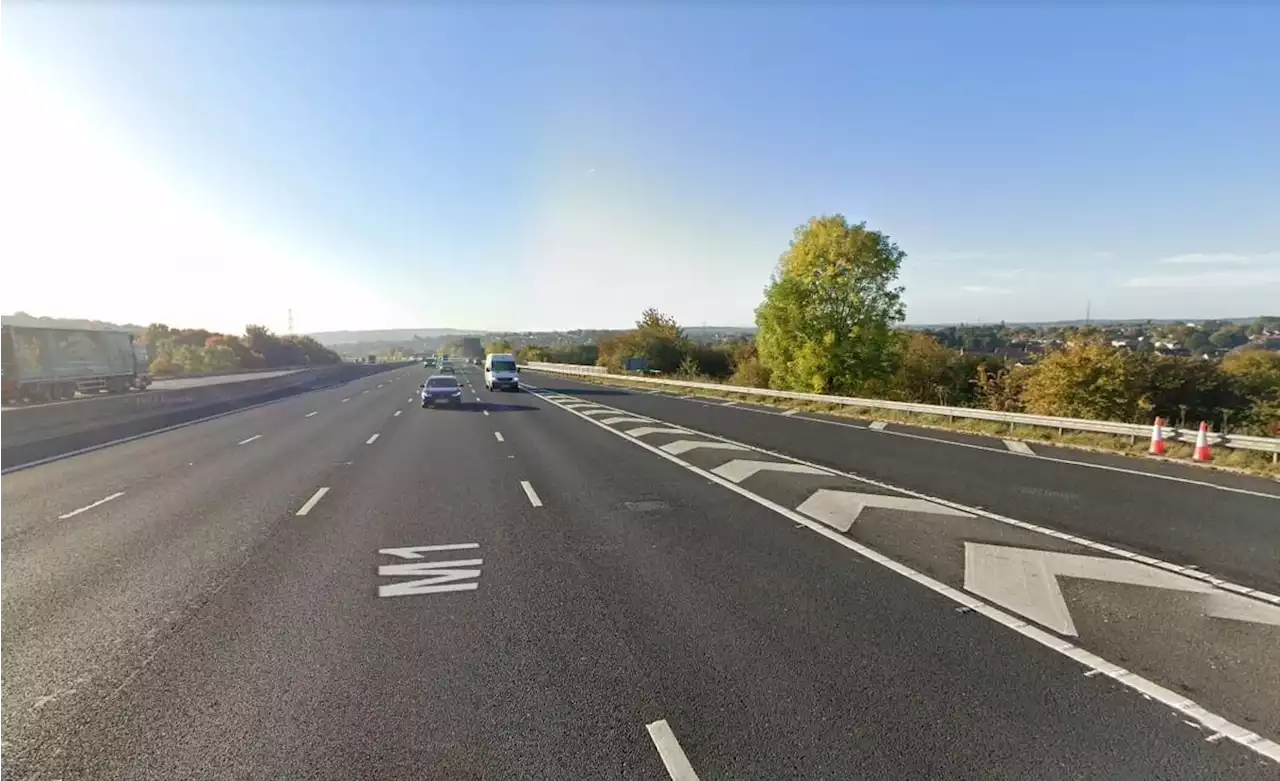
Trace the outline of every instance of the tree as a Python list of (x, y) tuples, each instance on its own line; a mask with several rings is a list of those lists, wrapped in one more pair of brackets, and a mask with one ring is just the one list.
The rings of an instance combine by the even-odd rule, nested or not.
[(503, 338), (488, 343), (485, 347), (485, 354), (496, 353), (508, 353), (512, 352), (512, 344), (508, 339)]
[(807, 225), (798, 228), (787, 252), (782, 255), (760, 306), (756, 309), (757, 337), (761, 362), (771, 373), (771, 385), (780, 389), (854, 395), (870, 381), (888, 377), (895, 368), (893, 326), (903, 319), (902, 288), (893, 286), (906, 255), (881, 232), (867, 230), (865, 222), (851, 226), (841, 214), (811, 219)]
[(1232, 379), (1238, 392), (1249, 401), (1248, 421), (1254, 424), (1259, 433), (1280, 437), (1280, 353), (1260, 350), (1252, 350), (1231, 355), (1224, 359), (1221, 367), (1223, 372)]
[(1152, 416), (1152, 402), (1145, 392), (1149, 387), (1150, 374), (1146, 369), (1144, 357), (1136, 353), (1111, 347), (1100, 341), (1071, 342), (1065, 349), (1052, 353), (1043, 359), (1028, 378), (1021, 395), (1027, 411), (1035, 414), (1128, 422), (1136, 422)]

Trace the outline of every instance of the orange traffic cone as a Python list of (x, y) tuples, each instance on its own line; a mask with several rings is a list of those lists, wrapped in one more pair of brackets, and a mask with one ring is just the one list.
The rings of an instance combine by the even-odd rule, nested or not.
[(1153, 455), (1164, 455), (1166, 451), (1163, 433), (1163, 419), (1160, 417), (1156, 417), (1153, 426), (1152, 435), (1150, 444), (1149, 453)]
[(1198, 431), (1195, 448), (1193, 455), (1193, 460), (1207, 462), (1212, 460), (1212, 454), (1208, 442), (1208, 427), (1207, 423), (1202, 421)]

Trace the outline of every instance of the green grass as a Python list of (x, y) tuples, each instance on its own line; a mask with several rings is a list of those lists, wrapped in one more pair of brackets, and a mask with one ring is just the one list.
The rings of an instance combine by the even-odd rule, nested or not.
[[(819, 413), (861, 420), (875, 420), (927, 428), (1026, 441), (1030, 443), (1042, 442), (1065, 447), (1114, 453), (1139, 458), (1148, 458), (1149, 440), (1142, 437), (1131, 443), (1130, 437), (1090, 432), (1064, 431), (1061, 435), (1055, 428), (1019, 425), (965, 418), (949, 418), (944, 415), (922, 414), (836, 404), (772, 398), (734, 391), (732, 386), (726, 385), (723, 390), (695, 389), (673, 386), (664, 387), (688, 395), (735, 400), (783, 409), (796, 409), (801, 412)], [(1169, 441), (1164, 458), (1206, 468), (1214, 467), (1240, 471), (1261, 476), (1280, 479), (1280, 464), (1275, 463), (1271, 453), (1216, 447), (1212, 465), (1191, 460), (1193, 448), (1190, 444)], [(602, 385), (649, 390), (664, 386), (610, 377), (574, 375), (578, 379)]]

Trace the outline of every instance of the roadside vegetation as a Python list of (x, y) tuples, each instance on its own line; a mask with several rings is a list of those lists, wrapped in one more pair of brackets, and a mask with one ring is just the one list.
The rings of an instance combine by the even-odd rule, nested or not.
[(248, 325), (243, 336), (223, 334), (201, 329), (173, 329), (163, 324), (152, 324), (146, 328), (139, 341), (147, 348), (151, 374), (157, 376), (334, 364), (341, 362), (339, 355), (308, 336), (279, 336), (262, 326)]

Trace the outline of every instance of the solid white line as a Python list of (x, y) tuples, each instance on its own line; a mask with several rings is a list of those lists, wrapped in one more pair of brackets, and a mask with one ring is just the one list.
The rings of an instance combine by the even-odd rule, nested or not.
[(58, 516), (60, 520), (68, 519), (120, 497), (124, 495), (124, 492), (118, 492), (80, 508)]
[(329, 491), (329, 487), (320, 487), (315, 493), (297, 512), (296, 515), (301, 516), (306, 516)]
[(722, 403), (720, 406), (734, 406), (740, 403), (739, 401), (735, 400), (730, 400)]
[[(816, 521), (756, 494), (709, 471), (699, 468), (656, 447), (572, 410), (567, 410), (573, 414), (773, 511), (864, 557), (1028, 638), (1175, 710), (1199, 722), (1215, 734), (1220, 734), (1261, 755), (1280, 762), (1280, 744), (1237, 725), (1172, 691), (1007, 613), (896, 561)], [(831, 473), (845, 476), (859, 481), (1022, 527), (1168, 569), (1174, 566), (1167, 563), (997, 515), (836, 470), (819, 467)], [(697, 434), (729, 442), (733, 440), (693, 430), (685, 430), (691, 434)], [(1197, 571), (1179, 568), (1187, 577), (1196, 577)], [(763, 449), (747, 446), (751, 449), (785, 458), (790, 458)], [(1216, 585), (1223, 582), (1206, 575), (1205, 580)], [(1267, 601), (1279, 599), (1273, 595), (1266, 595)]]
[(252, 436), (237, 443), (239, 445), (244, 445), (252, 442), (262, 437), (262, 434), (256, 434)]
[(883, 421), (872, 421), (868, 426), (869, 429), (877, 431), (883, 431), (887, 426), (887, 422)]
[(800, 411), (794, 408), (793, 409), (789, 409), (781, 413), (779, 413), (783, 416), (791, 416), (796, 414)]
[(665, 720), (660, 720), (647, 725), (647, 729), (653, 742), (672, 781), (698, 781), (698, 776), (692, 767), (674, 734)]
[(378, 433), (374, 433), (366, 442), (366, 445), (371, 445), (377, 440), (380, 435)]
[(396, 410), (393, 415), (393, 417), (402, 415), (402, 410)]
[(533, 507), (541, 507), (542, 503), (529, 481), (521, 481), (521, 485)]
[(1027, 443), (1019, 440), (1001, 440), (1009, 451), (1018, 454), (1032, 456), (1036, 455)]
[(318, 411), (312, 411), (303, 416), (306, 418), (309, 418), (314, 416), (318, 414)]
[(500, 442), (504, 442), (504, 440), (503, 435), (499, 432), (494, 431), (494, 435), (497, 441)]

